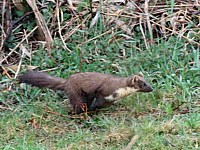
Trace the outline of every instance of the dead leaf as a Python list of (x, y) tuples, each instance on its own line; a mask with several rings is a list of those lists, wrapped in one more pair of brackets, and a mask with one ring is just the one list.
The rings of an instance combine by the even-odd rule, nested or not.
[(132, 33), (128, 25), (123, 21), (122, 21), (119, 19), (115, 17), (113, 17), (113, 21), (117, 26), (123, 30), (129, 35), (133, 34)]
[(98, 20), (100, 15), (100, 11), (97, 11), (96, 15), (95, 16), (92, 20), (90, 25), (90, 29), (91, 28), (96, 24)]
[(43, 35), (47, 43), (47, 48), (50, 52), (51, 51), (51, 47), (53, 40), (53, 39), (49, 30), (45, 21), (36, 4), (36, 1), (34, 0), (26, 0), (26, 1), (32, 9), (33, 10), (37, 21), (38, 27), (38, 29), (41, 35), (39, 36), (43, 37)]
[(25, 9), (24, 4), (23, 6), (23, 1), (21, 0), (12, 0), (13, 2), (13, 3), (18, 10), (24, 11)]
[(29, 122), (32, 126), (32, 127), (36, 129), (39, 128), (39, 125), (33, 116), (29, 121)]
[(73, 5), (73, 4), (72, 0), (67, 0), (68, 3), (71, 9), (76, 10), (76, 9)]
[(30, 58), (31, 58), (31, 54), (23, 44), (20, 44), (20, 48), (24, 54)]

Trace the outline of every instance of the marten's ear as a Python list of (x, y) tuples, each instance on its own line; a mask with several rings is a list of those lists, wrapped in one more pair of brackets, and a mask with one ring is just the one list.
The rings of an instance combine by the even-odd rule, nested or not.
[(127, 85), (131, 87), (137, 83), (140, 79), (141, 77), (139, 75), (135, 75), (133, 76), (128, 78), (127, 81)]
[(139, 81), (139, 79), (138, 75), (134, 75), (132, 79), (132, 85)]
[(137, 75), (141, 77), (144, 77), (143, 73), (141, 72), (140, 71)]

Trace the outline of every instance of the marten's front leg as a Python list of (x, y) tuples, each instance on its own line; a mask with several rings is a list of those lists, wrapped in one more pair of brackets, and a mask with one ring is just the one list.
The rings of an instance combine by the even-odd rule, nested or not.
[(103, 101), (100, 99), (94, 98), (89, 108), (89, 110), (93, 111), (98, 108), (102, 108), (100, 107), (103, 105)]
[(74, 112), (77, 114), (79, 114), (87, 111), (87, 104), (83, 102), (83, 98), (80, 96), (74, 95), (76, 94), (72, 95), (72, 93), (69, 98), (70, 102), (73, 107)]
[(103, 98), (101, 98), (97, 97), (96, 99), (95, 97), (92, 103), (89, 108), (89, 110), (93, 111), (93, 110), (101, 108), (107, 107), (113, 104), (113, 102), (109, 102), (107, 101)]

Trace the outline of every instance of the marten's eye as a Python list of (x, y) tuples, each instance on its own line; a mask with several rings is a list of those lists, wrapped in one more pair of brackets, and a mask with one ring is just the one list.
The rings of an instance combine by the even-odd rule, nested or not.
[(142, 84), (141, 82), (141, 88), (144, 88), (146, 85), (147, 84), (143, 82)]

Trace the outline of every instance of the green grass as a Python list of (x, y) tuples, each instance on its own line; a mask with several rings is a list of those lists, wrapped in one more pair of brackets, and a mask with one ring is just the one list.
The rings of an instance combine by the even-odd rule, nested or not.
[[(164, 150), (173, 149), (200, 149), (200, 143), (200, 81), (199, 48), (191, 44), (185, 45), (185, 41), (173, 36), (166, 40), (161, 39), (154, 45), (147, 49), (145, 48), (142, 36), (138, 35), (131, 39), (125, 39), (122, 32), (116, 31), (111, 34), (106, 34), (94, 40), (84, 43), (86, 41), (101, 34), (108, 29), (97, 26), (89, 31), (78, 31), (71, 36), (67, 45), (72, 51), (69, 52), (63, 49), (62, 42), (58, 39), (54, 39), (54, 46), (51, 59), (48, 54), (44, 49), (40, 49), (34, 52), (31, 62), (28, 57), (23, 58), (22, 64), (27, 65), (38, 66), (38, 70), (52, 69), (49, 74), (65, 78), (74, 73), (78, 72), (93, 71), (117, 75), (118, 76), (127, 76), (142, 71), (146, 79), (153, 87), (154, 91), (148, 94), (139, 93), (124, 99), (110, 107), (102, 110), (90, 117), (80, 118), (75, 115), (73, 119), (68, 113), (70, 109), (67, 98), (62, 92), (57, 92), (46, 89), (41, 89), (24, 85), (20, 85), (14, 81), (12, 85), (12, 90), (5, 90), (11, 85), (12, 81), (8, 80), (4, 75), (0, 75), (1, 81), (1, 85), (0, 102), (4, 103), (0, 113), (0, 149), (8, 150), (12, 149), (21, 150), (26, 150), (68, 149), (105, 149), (112, 150), (125, 148), (128, 144), (133, 136), (138, 135), (140, 136), (131, 149), (149, 149), (156, 150), (160, 149)], [(27, 70), (22, 68), (20, 74)], [(125, 55), (121, 55), (124, 49)], [(135, 49), (136, 46), (142, 50)]]
[[(131, 47), (126, 49), (126, 54), (125, 58), (119, 57), (119, 47), (124, 48), (123, 44), (129, 42), (121, 40), (116, 43), (112, 43), (108, 46), (107, 40), (111, 37), (106, 36), (105, 38), (98, 39), (98, 45), (94, 45), (93, 42), (79, 46), (74, 47), (71, 53), (61, 49), (56, 49), (52, 50), (53, 58), (50, 59), (46, 51), (42, 50), (37, 51), (33, 56), (31, 65), (39, 66), (39, 70), (51, 68), (56, 68), (48, 74), (64, 77), (79, 71), (96, 71), (124, 76), (142, 71), (147, 79), (154, 88), (154, 92), (147, 94), (139, 93), (125, 99), (109, 108), (103, 109), (97, 115), (92, 115), (90, 119), (79, 118), (71, 119), (68, 113), (70, 110), (66, 96), (63, 96), (62, 92), (56, 92), (46, 89), (41, 89), (24, 85), (20, 87), (16, 82), (13, 86), (13, 90), (2, 92), (0, 98), (5, 103), (7, 102), (18, 101), (18, 103), (4, 105), (9, 109), (1, 111), (0, 130), (0, 149), (40, 149), (122, 149), (126, 147), (134, 135), (139, 135), (140, 137), (133, 146), (133, 149), (198, 149), (200, 144), (200, 133), (199, 84), (199, 67), (197, 63), (190, 65), (189, 62), (198, 62), (198, 50), (192, 49), (185, 50), (183, 41), (179, 41), (174, 44), (175, 37), (166, 41), (162, 41), (157, 45), (139, 52)], [(8, 81), (2, 76), (2, 85), (9, 85)], [(84, 59), (91, 62), (88, 64), (80, 62)], [(23, 64), (29, 64), (29, 60), (24, 59)]]

